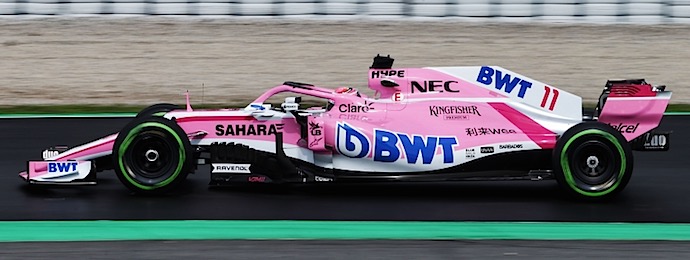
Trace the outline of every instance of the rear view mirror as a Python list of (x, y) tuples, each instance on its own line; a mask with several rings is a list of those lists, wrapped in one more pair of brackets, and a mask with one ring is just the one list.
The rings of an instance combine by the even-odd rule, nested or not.
[(396, 82), (390, 79), (382, 79), (381, 81), (381, 85), (385, 87), (396, 87), (400, 85), (396, 83)]

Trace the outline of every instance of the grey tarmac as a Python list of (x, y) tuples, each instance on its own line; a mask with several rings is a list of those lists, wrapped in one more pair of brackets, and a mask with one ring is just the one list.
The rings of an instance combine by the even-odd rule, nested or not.
[(56, 242), (34, 243), (0, 243), (0, 258), (8, 260), (21, 259), (75, 259), (79, 258), (98, 259), (264, 259), (456, 259), (637, 259), (687, 259), (690, 255), (690, 243), (669, 241), (541, 241), (519, 240), (452, 240), (430, 241), (400, 240), (356, 240), (352, 241), (332, 240), (252, 241), (240, 240), (212, 241), (126, 241), (104, 242)]

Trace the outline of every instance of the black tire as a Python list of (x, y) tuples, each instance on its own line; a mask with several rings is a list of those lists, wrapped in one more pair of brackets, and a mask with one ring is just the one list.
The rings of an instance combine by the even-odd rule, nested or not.
[(118, 135), (114, 144), (112, 154), (114, 171), (122, 183), (131, 191), (141, 194), (161, 194), (172, 190), (185, 180), (187, 175), (193, 168), (193, 149), (184, 131), (174, 122), (163, 118), (150, 116), (135, 119), (126, 126)]
[(561, 188), (574, 197), (595, 200), (613, 197), (624, 189), (630, 180), (633, 169), (633, 155), (630, 145), (620, 133), (608, 125), (600, 122), (583, 122), (567, 130), (558, 141), (554, 150), (553, 160), (554, 174)]
[(140, 118), (145, 117), (157, 115), (159, 113), (163, 112), (167, 112), (181, 108), (180, 106), (173, 104), (165, 103), (161, 103), (159, 104), (155, 104), (150, 106), (143, 109), (139, 112), (137, 113), (136, 118)]

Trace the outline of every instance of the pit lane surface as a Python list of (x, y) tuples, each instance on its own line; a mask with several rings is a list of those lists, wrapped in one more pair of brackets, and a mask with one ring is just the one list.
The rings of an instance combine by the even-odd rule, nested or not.
[(155, 197), (143, 197), (130, 194), (110, 171), (99, 174), (99, 185), (87, 187), (34, 188), (28, 186), (17, 177), (17, 173), (25, 169), (27, 160), (40, 158), (41, 150), (53, 145), (78, 145), (119, 130), (130, 118), (58, 118), (36, 119), (0, 119), (0, 197), (0, 220), (142, 219), (254, 219), (337, 220), (438, 220), (461, 221), (552, 221), (617, 222), (690, 222), (690, 209), (686, 202), (689, 177), (686, 168), (690, 133), (686, 130), (690, 122), (689, 116), (665, 116), (659, 130), (673, 130), (670, 152), (635, 152), (635, 169), (631, 182), (621, 196), (611, 201), (600, 203), (588, 203), (569, 200), (560, 194), (555, 181), (529, 182), (475, 182), (420, 184), (399, 184), (325, 185), (256, 191), (245, 189), (208, 189), (208, 168), (200, 167), (178, 194)]

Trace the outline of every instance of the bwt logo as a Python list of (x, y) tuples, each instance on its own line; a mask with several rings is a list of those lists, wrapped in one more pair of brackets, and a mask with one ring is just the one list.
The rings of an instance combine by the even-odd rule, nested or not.
[(49, 162), (48, 165), (48, 171), (49, 173), (60, 172), (72, 172), (77, 170), (77, 162)]
[(494, 83), (495, 88), (498, 90), (504, 89), (502, 90), (507, 93), (512, 93), (515, 88), (519, 85), (519, 90), (517, 96), (524, 99), (525, 94), (530, 87), (531, 89), (532, 83), (526, 80), (522, 79), (518, 77), (514, 77), (509, 74), (504, 75), (502, 71), (491, 68), (492, 67), (483, 66), (480, 70), (476, 80), (478, 82), (488, 86)]
[[(397, 133), (379, 129), (375, 129), (374, 133), (373, 150), (373, 160), (381, 162), (394, 162), (400, 159), (403, 152), (408, 163), (412, 164), (416, 164), (421, 154), (423, 164), (431, 164), (436, 153), (437, 147), (441, 147), (443, 158), (443, 163), (451, 163), (454, 161), (453, 146), (458, 144), (457, 137), (447, 137), (410, 135), (402, 133)], [(351, 126), (345, 123), (338, 123), (336, 128), (337, 150), (344, 155), (353, 158), (362, 158), (368, 155), (372, 148), (371, 142), (367, 136)], [(400, 149), (399, 143), (402, 147), (402, 152)]]

